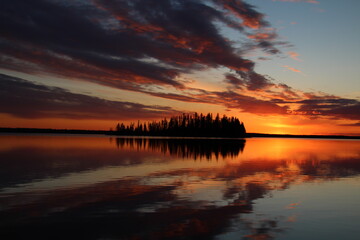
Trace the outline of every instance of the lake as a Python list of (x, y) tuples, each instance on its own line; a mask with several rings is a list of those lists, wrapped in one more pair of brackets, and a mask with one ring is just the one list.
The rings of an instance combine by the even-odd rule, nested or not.
[(360, 240), (360, 140), (255, 138), (240, 139), (133, 138), (119, 137), (68, 135), (0, 135), (0, 239), (234, 239), (264, 240), (271, 239), (297, 239)]

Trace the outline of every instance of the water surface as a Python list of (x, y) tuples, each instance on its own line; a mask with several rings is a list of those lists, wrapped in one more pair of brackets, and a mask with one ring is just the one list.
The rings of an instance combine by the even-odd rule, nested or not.
[(33, 135), (21, 136), (0, 136), (0, 237), (7, 239), (21, 239), (35, 237), (39, 239), (323, 239), (360, 239), (360, 140), (346, 140), (255, 138), (245, 140), (207, 139), (120, 138), (96, 136), (39, 136)]

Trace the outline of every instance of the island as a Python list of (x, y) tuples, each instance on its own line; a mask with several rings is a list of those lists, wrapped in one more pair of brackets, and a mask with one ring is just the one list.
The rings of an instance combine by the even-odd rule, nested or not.
[(360, 136), (356, 135), (303, 135), (283, 134), (253, 133), (247, 133), (244, 124), (237, 118), (224, 115), (221, 117), (217, 113), (214, 118), (212, 113), (204, 114), (194, 113), (190, 114), (184, 113), (177, 116), (173, 116), (168, 119), (167, 118), (157, 121), (141, 122), (125, 124), (120, 122), (115, 125), (115, 129), (103, 130), (62, 129), (42, 128), (16, 128), (0, 127), (0, 133), (7, 134), (9, 133), (14, 134), (97, 134), (115, 136), (123, 136), (140, 137), (144, 136), (149, 137), (165, 137), (218, 138), (297, 138), (340, 139), (360, 139)]
[(217, 113), (215, 117), (210, 113), (204, 115), (200, 113), (187, 114), (183, 114), (178, 116), (174, 116), (169, 119), (165, 118), (159, 121), (155, 121), (144, 123), (138, 121), (137, 124), (133, 123), (126, 125), (123, 123), (118, 123), (112, 134), (114, 135), (133, 136), (160, 136), (183, 137), (218, 137), (241, 138), (246, 137), (246, 130), (243, 122), (241, 122), (237, 117), (228, 117), (224, 114), (221, 118)]

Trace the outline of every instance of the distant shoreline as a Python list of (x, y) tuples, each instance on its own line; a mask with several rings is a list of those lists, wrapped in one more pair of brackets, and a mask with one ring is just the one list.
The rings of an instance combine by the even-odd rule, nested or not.
[(252, 138), (252, 137), (271, 138), (303, 138), (322, 139), (360, 139), (360, 136), (356, 136), (340, 135), (300, 135), (282, 134), (273, 134), (255, 133), (249, 133), (245, 134), (247, 135), (246, 137)]
[[(53, 129), (31, 128), (0, 128), (0, 133), (34, 133), (55, 134), (53, 133), (60, 134), (101, 134), (115, 136), (123, 136), (121, 135), (117, 135), (115, 131), (103, 130), (89, 130), (67, 129)], [(256, 137), (265, 138), (302, 138), (325, 139), (360, 139), (360, 136), (336, 135), (302, 135), (280, 134), (276, 134), (254, 133), (246, 133), (245, 138), (252, 138)], [(133, 137), (135, 136), (130, 136)], [(145, 136), (148, 137), (150, 136)], [(167, 136), (162, 136), (165, 137)]]

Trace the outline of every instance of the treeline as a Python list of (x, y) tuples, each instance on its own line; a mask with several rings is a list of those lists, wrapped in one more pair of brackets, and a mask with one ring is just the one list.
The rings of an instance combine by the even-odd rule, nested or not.
[(168, 136), (191, 137), (245, 137), (246, 131), (243, 123), (236, 117), (228, 117), (225, 115), (221, 118), (218, 113), (214, 118), (210, 112), (206, 115), (194, 113), (195, 114), (185, 114), (178, 116), (174, 116), (169, 119), (164, 119), (159, 121), (155, 121), (144, 123), (138, 121), (137, 124), (133, 123), (126, 125), (122, 123), (118, 123), (113, 134), (119, 135), (138, 136)]

